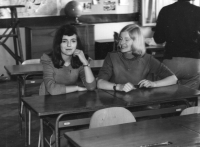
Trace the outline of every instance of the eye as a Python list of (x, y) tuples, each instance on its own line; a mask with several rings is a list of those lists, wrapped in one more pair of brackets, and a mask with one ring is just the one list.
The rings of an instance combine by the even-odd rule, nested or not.
[(72, 42), (75, 43), (78, 41), (75, 39), (73, 39)]
[(62, 43), (68, 42), (66, 40), (62, 40)]
[(120, 36), (118, 39), (119, 41), (123, 40)]

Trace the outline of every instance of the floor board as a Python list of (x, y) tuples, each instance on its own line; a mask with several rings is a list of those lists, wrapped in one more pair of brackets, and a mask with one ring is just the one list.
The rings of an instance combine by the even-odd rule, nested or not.
[[(22, 135), (20, 136), (19, 132), (18, 113), (18, 86), (17, 81), (0, 81), (0, 147), (21, 147), (25, 146), (24, 141), (24, 127), (23, 129)], [(32, 115), (32, 139), (31, 141), (32, 143), (30, 147), (37, 147), (38, 140), (39, 124), (39, 120), (36, 115)], [(38, 87), (38, 85), (30, 88), (27, 92), (30, 95), (39, 93), (38, 92), (39, 85)], [(24, 126), (24, 122), (23, 125)]]

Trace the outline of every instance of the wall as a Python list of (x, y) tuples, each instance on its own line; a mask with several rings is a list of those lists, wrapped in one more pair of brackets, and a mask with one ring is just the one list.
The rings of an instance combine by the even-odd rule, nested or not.
[[(128, 24), (134, 23), (136, 22), (122, 22), (120, 23), (109, 23), (99, 24), (95, 24), (94, 30), (95, 34), (95, 40), (104, 39), (109, 39), (113, 38), (114, 31), (117, 32), (119, 32), (124, 26)], [(16, 64), (15, 61), (11, 55), (1, 46), (0, 47), (0, 75), (3, 74), (9, 77), (5, 69), (4, 68), (5, 65), (14, 65)], [(152, 35), (151, 28), (149, 27), (143, 27), (142, 30), (145, 37), (151, 37)], [(25, 54), (25, 40), (24, 29), (22, 28), (20, 28), (22, 44), (23, 52), (24, 56)], [(13, 42), (10, 38), (6, 43), (12, 50), (13, 48)], [(5, 29), (0, 29), (0, 33), (2, 34), (4, 30)]]
[[(118, 32), (119, 33), (120, 31), (125, 25), (130, 24), (137, 23), (135, 22), (123, 22), (119, 23), (109, 23), (99, 24), (95, 24), (95, 40), (104, 39), (109, 39), (113, 38), (114, 32)], [(142, 31), (145, 38), (147, 38), (152, 37), (153, 33), (152, 32), (151, 27), (142, 27)]]
[[(9, 65), (15, 65), (16, 63), (14, 58), (0, 45), (0, 75), (5, 74), (3, 75), (8, 76), (6, 70), (5, 71), (4, 66)], [(22, 28), (20, 28), (21, 38), (22, 41), (23, 55), (25, 55), (25, 42), (24, 29)], [(14, 51), (13, 42), (12, 38), (11, 38), (6, 41), (6, 45), (13, 51)], [(2, 33), (6, 30), (4, 29), (0, 29), (0, 34), (4, 34)]]
[[(92, 5), (92, 7), (91, 12), (84, 12), (84, 15), (97, 14), (120, 14), (133, 13), (138, 11), (138, 0), (129, 0), (129, 5), (119, 5), (119, 0), (114, 0), (112, 1), (116, 1), (116, 10), (114, 11), (103, 11), (103, 2), (106, 0), (100, 0), (100, 5)], [(114, 31), (119, 32), (121, 28), (122, 28), (126, 25), (135, 22), (120, 22), (118, 23), (107, 23), (95, 24), (94, 30), (95, 34), (95, 40), (104, 39), (109, 39), (113, 38)], [(14, 65), (16, 64), (15, 61), (5, 49), (1, 46), (0, 47), (0, 75), (3, 74), (7, 76), (8, 76), (4, 68), (5, 65)], [(25, 40), (24, 29), (22, 28), (19, 30), (21, 31), (21, 35), (22, 45), (24, 56), (26, 55), (25, 50)], [(151, 36), (151, 29), (149, 28), (145, 28), (141, 29), (143, 30), (145, 37)], [(13, 43), (11, 39), (10, 39), (5, 43), (8, 44), (13, 50)], [(70, 1), (71, 0), (61, 0), (61, 2), (66, 2), (62, 4), (62, 8), (66, 3)], [(1, 35), (2, 33), (4, 30), (5, 29), (0, 29), (0, 31)], [(81, 1), (85, 2), (83, 1), (87, 2), (89, 0), (81, 0)], [(52, 0), (47, 0), (50, 1)]]

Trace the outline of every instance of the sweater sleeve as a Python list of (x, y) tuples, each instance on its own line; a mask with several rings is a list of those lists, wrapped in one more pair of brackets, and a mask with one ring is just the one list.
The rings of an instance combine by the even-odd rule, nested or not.
[(104, 61), (104, 63), (102, 67), (99, 72), (98, 77), (98, 79), (101, 79), (109, 81), (111, 77), (113, 74), (113, 64), (111, 60), (110, 53), (108, 53)]
[(150, 56), (150, 60), (149, 65), (150, 67), (149, 68), (151, 73), (153, 73), (160, 78), (163, 79), (170, 76), (174, 75), (173, 73), (169, 68), (159, 61), (152, 56)]
[(43, 55), (41, 58), (41, 63), (43, 67), (43, 75), (44, 85), (46, 90), (49, 94), (54, 95), (62, 94), (66, 93), (66, 86), (63, 84), (56, 83), (55, 79), (54, 78), (54, 74), (55, 74), (54, 70), (55, 68), (52, 62), (50, 57), (48, 55), (44, 54)]
[(154, 36), (153, 37), (156, 43), (158, 43), (158, 44), (166, 42), (165, 34), (165, 30), (164, 26), (166, 25), (165, 22), (165, 13), (164, 6), (160, 11), (160, 12), (157, 19), (155, 30)]
[(93, 82), (90, 83), (86, 82), (85, 74), (84, 69), (84, 68), (82, 65), (80, 68), (79, 75), (83, 84), (87, 89), (88, 90), (94, 90), (96, 87), (96, 81), (94, 78)]

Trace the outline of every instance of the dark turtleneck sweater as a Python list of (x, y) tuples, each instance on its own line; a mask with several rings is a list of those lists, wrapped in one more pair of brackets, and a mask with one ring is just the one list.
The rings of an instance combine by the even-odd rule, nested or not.
[(165, 58), (179, 57), (194, 58), (200, 59), (200, 7), (198, 7), (192, 4), (185, 0), (179, 0), (179, 1), (167, 6), (163, 7), (160, 12), (158, 17), (154, 35), (154, 39), (156, 43), (162, 43), (166, 42), (165, 48), (166, 50), (165, 54)]

